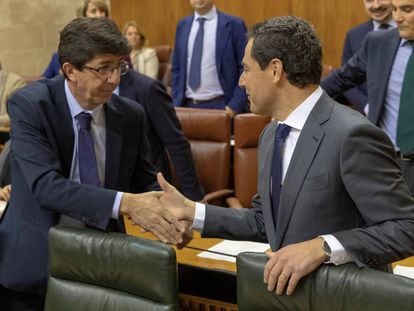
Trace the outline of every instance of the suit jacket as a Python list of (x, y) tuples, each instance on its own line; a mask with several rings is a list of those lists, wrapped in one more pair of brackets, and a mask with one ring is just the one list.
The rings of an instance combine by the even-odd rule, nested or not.
[(154, 79), (157, 79), (158, 75), (159, 66), (159, 62), (158, 58), (154, 49), (146, 47), (143, 47), (139, 52), (134, 59), (131, 59), (133, 66), (134, 69), (139, 72)]
[(52, 78), (60, 74), (61, 65), (60, 65), (58, 53), (56, 52), (54, 52), (50, 61), (42, 76), (46, 78)]
[(303, 127), (289, 165), (282, 189), (277, 224), (273, 220), (271, 208), (270, 179), (276, 122), (271, 123), (262, 134), (259, 145), (259, 174), (258, 195), (253, 199), (253, 209), (226, 209), (207, 205), (203, 236), (218, 236), (232, 239), (268, 241), (274, 251), (289, 244), (308, 240), (324, 234), (333, 234), (342, 244), (358, 266), (381, 265), (412, 255), (414, 251), (414, 200), (411, 196), (407, 184), (403, 181), (399, 167), (394, 158), (394, 149), (387, 135), (358, 112), (335, 102), (324, 93), (316, 104)]
[(59, 217), (63, 214), (81, 221), (90, 226), (101, 229), (106, 229), (111, 216), (116, 190), (136, 193), (150, 190), (156, 187), (155, 171), (148, 157), (149, 147), (145, 135), (145, 114), (142, 108), (134, 102), (116, 95), (104, 106), (106, 121), (106, 159), (105, 188), (99, 188), (74, 182), (69, 179), (73, 154), (74, 136), (73, 123), (65, 96), (63, 75), (52, 79), (33, 83), (15, 94), (9, 101), (9, 111), (11, 118), (11, 164), (13, 191), (9, 204), (0, 223), (0, 284), (8, 288), (27, 293), (45, 293), (47, 277), (47, 241), (49, 228), (57, 224)]
[(343, 66), (338, 70), (331, 74), (321, 82), (321, 86), (329, 95), (334, 96), (339, 94), (366, 81), (367, 85), (369, 109), (368, 117), (374, 124), (379, 125), (380, 118), (385, 102), (385, 98), (387, 87), (395, 56), (399, 47), (401, 39), (396, 28), (390, 30), (376, 31), (368, 34), (363, 42), (361, 47), (355, 55)]
[[(373, 30), (373, 22), (374, 21), (370, 20), (353, 28), (347, 32), (343, 50), (342, 59), (342, 66), (358, 51), (361, 46), (361, 43), (369, 32)], [(364, 83), (344, 93), (344, 95), (350, 102), (358, 111), (363, 112), (364, 108), (367, 103), (367, 88), (366, 83)]]
[[(218, 15), (217, 35), (216, 44), (216, 64), (219, 81), (224, 93), (226, 104), (233, 110), (237, 112), (247, 112), (247, 98), (245, 90), (238, 86), (238, 82), (242, 68), (241, 63), (244, 54), (244, 50), (246, 43), (246, 27), (242, 19), (229, 15), (217, 11)], [(172, 70), (172, 97), (175, 106), (182, 106), (185, 100), (185, 96), (187, 76), (187, 51), (188, 39), (194, 17), (193, 14), (180, 21), (177, 26), (173, 55)]]
[(120, 95), (138, 102), (144, 109), (146, 113), (148, 122), (148, 137), (151, 147), (151, 160), (158, 171), (161, 171), (166, 178), (171, 181), (170, 158), (180, 182), (182, 191), (184, 195), (196, 201), (201, 200), (204, 196), (204, 191), (198, 181), (195, 170), (190, 145), (182, 132), (180, 123), (176, 116), (174, 108), (170, 97), (166, 92), (164, 86), (158, 81), (145, 76), (130, 69), (125, 75), (121, 76), (121, 80), (119, 88)]

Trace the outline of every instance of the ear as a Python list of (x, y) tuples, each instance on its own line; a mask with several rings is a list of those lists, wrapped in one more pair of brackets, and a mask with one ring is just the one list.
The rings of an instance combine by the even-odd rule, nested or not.
[(280, 59), (275, 58), (270, 61), (269, 68), (270, 68), (272, 72), (273, 78), (274, 83), (277, 83), (281, 79), (283, 71), (283, 64)]
[(78, 69), (77, 69), (71, 64), (67, 62), (62, 65), (62, 70), (66, 76), (69, 81), (77, 81), (77, 75), (79, 71)]

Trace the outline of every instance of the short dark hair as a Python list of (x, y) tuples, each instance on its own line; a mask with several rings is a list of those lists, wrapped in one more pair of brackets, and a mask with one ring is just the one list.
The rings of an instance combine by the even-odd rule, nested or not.
[(306, 21), (300, 18), (292, 16), (284, 16), (269, 19), (263, 22), (254, 25), (248, 34), (248, 38), (253, 40), (251, 52), (251, 56), (259, 65), (263, 71), (267, 67), (272, 59), (277, 58), (283, 63), (283, 67), (289, 82), (297, 87), (302, 88), (310, 84), (319, 84), (322, 72), (322, 44), (312, 25)]
[(78, 69), (81, 70), (83, 66), (97, 55), (108, 54), (123, 56), (129, 54), (130, 48), (126, 39), (119, 30), (116, 24), (111, 20), (107, 18), (89, 18), (84, 17), (80, 18), (76, 18), (66, 25), (60, 34), (60, 40), (58, 50), (59, 60), (61, 65), (67, 62), (71, 64)]

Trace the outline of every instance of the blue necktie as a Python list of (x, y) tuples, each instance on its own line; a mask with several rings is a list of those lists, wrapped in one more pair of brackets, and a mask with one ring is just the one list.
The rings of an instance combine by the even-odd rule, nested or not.
[(75, 118), (78, 122), (79, 126), (78, 139), (78, 152), (79, 168), (80, 182), (83, 184), (98, 186), (100, 185), (95, 152), (93, 139), (90, 133), (92, 116), (88, 113), (82, 112), (75, 116)]
[(272, 164), (272, 203), (273, 215), (275, 223), (276, 225), (277, 221), (278, 211), (279, 206), (280, 196), (282, 185), (281, 187), (282, 175), (282, 159), (281, 152), (283, 144), (289, 134), (291, 127), (285, 124), (279, 124), (276, 131), (274, 148)]
[(200, 17), (196, 20), (199, 22), (199, 28), (195, 38), (192, 55), (189, 73), (189, 85), (194, 92), (200, 86), (201, 82), (201, 64), (203, 47), (204, 33), (204, 26), (205, 18)]

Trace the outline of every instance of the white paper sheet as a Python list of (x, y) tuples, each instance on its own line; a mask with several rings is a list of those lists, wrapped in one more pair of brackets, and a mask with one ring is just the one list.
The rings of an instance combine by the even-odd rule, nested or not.
[(413, 278), (414, 280), (414, 267), (411, 267), (398, 265), (393, 269), (393, 273), (397, 275), (405, 276), (406, 277)]
[(254, 242), (246, 241), (237, 241), (223, 240), (223, 241), (215, 245), (208, 250), (210, 251), (205, 251), (198, 254), (199, 257), (208, 258), (218, 260), (230, 261), (231, 262), (236, 262), (236, 257), (239, 253), (246, 252), (263, 252), (270, 248), (269, 244), (263, 243)]

